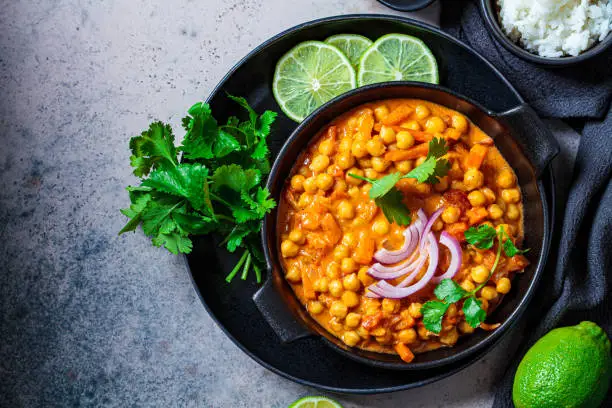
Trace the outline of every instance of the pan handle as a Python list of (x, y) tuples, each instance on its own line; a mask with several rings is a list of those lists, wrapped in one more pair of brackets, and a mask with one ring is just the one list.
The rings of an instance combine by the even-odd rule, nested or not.
[(498, 120), (509, 128), (522, 149), (525, 155), (535, 167), (536, 176), (539, 180), (546, 169), (560, 150), (558, 143), (548, 128), (541, 120), (533, 109), (526, 104), (522, 104), (505, 112), (494, 115)]
[(295, 319), (287, 304), (275, 286), (271, 270), (268, 270), (268, 278), (260, 289), (254, 294), (253, 299), (254, 303), (273, 330), (280, 339), (282, 343), (288, 343), (306, 337), (311, 336), (313, 333)]

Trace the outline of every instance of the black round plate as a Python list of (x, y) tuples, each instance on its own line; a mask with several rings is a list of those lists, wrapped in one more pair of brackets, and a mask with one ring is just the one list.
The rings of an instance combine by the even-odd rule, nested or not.
[(424, 8), (428, 6), (436, 0), (377, 0), (382, 4), (392, 9), (399, 11), (407, 12), (414, 11)]
[[(262, 316), (251, 299), (259, 287), (251, 276), (245, 282), (237, 278), (229, 285), (224, 280), (241, 254), (229, 254), (218, 246), (220, 242), (211, 237), (201, 237), (194, 240), (194, 249), (187, 259), (194, 283), (208, 312), (231, 339), (246, 353), (265, 367), (293, 381), (335, 392), (364, 394), (397, 391), (421, 386), (445, 377), (472, 363), (476, 360), (460, 361), (449, 367), (412, 372), (376, 369), (351, 360), (335, 352), (318, 337), (303, 338), (283, 345)], [(235, 66), (218, 85), (207, 100), (216, 118), (222, 120), (236, 112), (236, 105), (226, 97), (226, 93), (245, 97), (258, 113), (268, 109), (280, 112), (269, 141), (273, 160), (280, 148), (297, 124), (282, 114), (272, 95), (271, 84), (276, 61), (287, 51), (303, 40), (322, 40), (331, 35), (343, 33), (361, 34), (374, 40), (382, 35), (390, 33), (404, 33), (421, 38), (431, 49), (439, 64), (441, 84), (478, 102), (493, 112), (503, 112), (524, 102), (519, 94), (493, 66), (465, 45), (434, 27), (407, 18), (379, 15), (348, 15), (327, 18), (305, 23), (290, 29), (270, 39), (255, 49)], [(553, 183), (549, 175), (545, 181), (547, 187)]]

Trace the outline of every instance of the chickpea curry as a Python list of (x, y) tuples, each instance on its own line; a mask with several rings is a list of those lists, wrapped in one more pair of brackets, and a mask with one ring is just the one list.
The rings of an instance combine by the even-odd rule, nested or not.
[[(423, 322), (423, 304), (436, 298), (434, 294), (435, 283), (449, 277), (467, 293), (471, 291), (484, 313), (489, 314), (511, 289), (512, 276), (529, 265), (520, 252), (510, 256), (492, 247), (480, 248), (466, 241), (466, 231), (472, 227), (488, 226), (505, 234), (506, 239), (520, 246), (523, 239), (523, 204), (516, 176), (489, 136), (458, 112), (427, 101), (408, 99), (395, 99), (365, 104), (342, 115), (321, 131), (298, 160), (283, 191), (279, 207), (278, 234), (282, 263), (286, 279), (311, 316), (322, 326), (349, 346), (382, 353), (395, 353), (409, 363), (417, 353), (454, 345), (462, 335), (468, 335), (476, 330), (457, 303), (450, 304), (443, 313), (439, 333), (428, 330)], [(433, 183), (419, 183), (415, 178), (402, 178), (396, 183), (403, 205), (412, 213), (412, 225), (400, 225), (390, 221), (369, 194), (372, 185), (363, 179), (377, 180), (391, 173), (406, 174), (427, 160), (431, 141), (436, 138), (443, 140), (449, 148), (444, 157), (448, 164), (446, 175)], [(475, 326), (489, 331), (496, 327), (483, 322)]]

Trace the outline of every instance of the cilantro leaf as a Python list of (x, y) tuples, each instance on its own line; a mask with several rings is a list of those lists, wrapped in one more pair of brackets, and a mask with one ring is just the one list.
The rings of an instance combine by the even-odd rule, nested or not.
[(130, 231), (134, 231), (141, 222), (142, 213), (151, 199), (152, 198), (150, 194), (145, 194), (135, 198), (129, 208), (120, 210), (122, 211), (120, 212), (130, 218), (131, 218), (124, 227), (120, 230), (119, 235)]
[(451, 168), (450, 163), (445, 159), (441, 158), (448, 153), (448, 146), (443, 138), (433, 138), (429, 143), (429, 150), (425, 161), (407, 174), (402, 178), (414, 178), (420, 183), (435, 184), (439, 183), (439, 179), (445, 176)]
[(488, 225), (484, 224), (477, 227), (470, 227), (464, 234), (467, 242), (471, 244), (480, 249), (489, 249), (493, 246), (494, 240), (497, 235), (496, 229)]
[(192, 159), (211, 159), (214, 157), (213, 150), (213, 145), (216, 140), (218, 132), (217, 120), (212, 115), (209, 105), (201, 102), (197, 102), (188, 110), (189, 116), (183, 121), (188, 123), (187, 126), (188, 130), (182, 143), (181, 149), (184, 153), (185, 158)]
[(175, 255), (179, 253), (190, 253), (193, 245), (191, 240), (186, 236), (181, 235), (177, 233), (165, 234), (163, 233), (152, 239), (153, 245), (158, 247), (163, 246)]
[(133, 174), (139, 177), (145, 176), (157, 165), (162, 165), (173, 166), (178, 163), (177, 158), (176, 149), (174, 145), (174, 136), (172, 130), (169, 125), (165, 125), (161, 122), (155, 122), (150, 125), (148, 130), (144, 131), (141, 135), (131, 138), (129, 145), (132, 155), (130, 159), (131, 164), (134, 169)]
[(465, 301), (462, 309), (464, 313), (466, 321), (471, 327), (475, 328), (479, 327), (482, 322), (486, 319), (486, 312), (481, 308), (482, 302), (473, 297), (468, 297)]
[(511, 238), (504, 229), (503, 227), (500, 227), (502, 236), (506, 239), (505, 240), (502, 245), (504, 252), (508, 257), (512, 257), (518, 254), (522, 254), (528, 252), (529, 250), (530, 249), (521, 250), (516, 247), (511, 239)]
[(460, 300), (469, 293), (451, 279), (443, 279), (435, 289), (434, 292), (437, 298), (442, 300), (448, 303), (454, 303)]
[(240, 150), (240, 145), (236, 138), (229, 133), (221, 129), (219, 129), (216, 140), (213, 146), (213, 153), (214, 157), (219, 158), (226, 156), (231, 153), (235, 151)]
[(385, 176), (379, 179), (372, 181), (372, 188), (370, 189), (369, 196), (370, 198), (375, 199), (383, 196), (389, 192), (401, 178), (401, 173), (397, 172)]
[(448, 146), (443, 138), (434, 138), (429, 142), (428, 158), (432, 157), (437, 159), (440, 158), (448, 153)]
[(443, 317), (447, 310), (449, 306), (449, 304), (439, 301), (427, 301), (421, 308), (421, 312), (423, 315), (423, 323), (426, 329), (434, 333), (440, 333), (442, 329), (442, 323)]
[(222, 187), (226, 187), (236, 192), (248, 191), (261, 182), (261, 175), (259, 171), (255, 169), (250, 169), (244, 170), (241, 166), (234, 164), (217, 167), (212, 178), (213, 183), (212, 188), (213, 191), (219, 191)]
[(200, 164), (189, 164), (183, 163), (178, 166), (167, 170), (161, 169), (157, 169), (152, 172), (147, 180), (142, 181), (142, 185), (170, 194), (188, 199), (195, 209), (200, 210), (204, 208), (205, 204), (204, 186), (208, 175), (208, 169)]
[(375, 199), (376, 204), (383, 212), (388, 221), (402, 226), (411, 224), (411, 214), (409, 210), (402, 201), (403, 199), (402, 193), (394, 187), (391, 190), (381, 197)]
[(274, 122), (277, 116), (277, 113), (272, 111), (265, 111), (258, 119), (255, 128), (255, 132), (258, 137), (264, 138), (269, 134), (271, 130), (271, 126)]

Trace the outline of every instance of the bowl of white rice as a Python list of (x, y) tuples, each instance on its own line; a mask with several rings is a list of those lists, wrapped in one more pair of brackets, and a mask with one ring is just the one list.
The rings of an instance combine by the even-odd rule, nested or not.
[(523, 59), (540, 64), (549, 65), (568, 65), (580, 62), (607, 51), (612, 42), (612, 0), (481, 0), (481, 10), (488, 26), (492, 33), (503, 46)]

